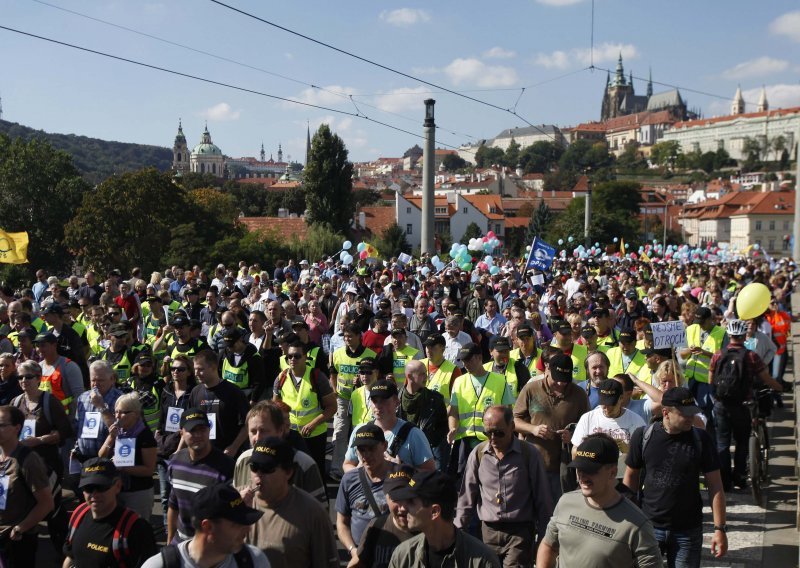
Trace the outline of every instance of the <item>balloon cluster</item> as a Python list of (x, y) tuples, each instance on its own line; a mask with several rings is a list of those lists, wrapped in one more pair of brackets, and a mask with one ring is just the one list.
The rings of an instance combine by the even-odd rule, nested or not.
[(354, 259), (348, 252), (352, 247), (352, 243), (349, 240), (345, 240), (342, 245), (342, 251), (340, 251), (339, 256), (340, 261), (346, 266), (351, 265)]
[[(431, 263), (435, 268), (438, 273), (445, 269), (446, 263), (439, 258), (439, 256), (433, 256), (430, 260)], [(421, 271), (423, 276), (427, 276), (430, 271), (429, 267), (423, 267)]]
[(357, 245), (357, 252), (359, 253), (359, 257), (361, 260), (365, 260), (368, 258), (367, 243), (366, 243), (362, 241), (362, 242)]
[(450, 250), (450, 256), (462, 270), (468, 271), (472, 270), (472, 258), (468, 251), (468, 246), (460, 243), (453, 243)]
[[(599, 243), (594, 243), (594, 245), (588, 248), (581, 244), (576, 247), (572, 252), (572, 257), (577, 258), (584, 259), (601, 255), (605, 252), (600, 246)], [(562, 249), (561, 254), (562, 258), (566, 256), (566, 251)]]
[(486, 236), (479, 238), (473, 238), (469, 240), (469, 244), (467, 245), (467, 249), (474, 252), (482, 252), (486, 254), (490, 254), (497, 248), (501, 246), (501, 243), (493, 231), (489, 231)]
[(494, 260), (492, 256), (488, 255), (483, 258), (483, 260), (477, 264), (478, 269), (483, 271), (488, 272), (493, 275), (500, 273), (500, 268), (494, 264)]

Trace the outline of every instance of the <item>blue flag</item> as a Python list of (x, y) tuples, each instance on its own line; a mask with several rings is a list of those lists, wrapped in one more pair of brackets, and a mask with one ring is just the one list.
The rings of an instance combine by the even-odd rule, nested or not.
[(526, 271), (532, 269), (537, 269), (544, 272), (550, 269), (556, 254), (556, 249), (547, 243), (537, 238), (534, 238), (526, 265)]

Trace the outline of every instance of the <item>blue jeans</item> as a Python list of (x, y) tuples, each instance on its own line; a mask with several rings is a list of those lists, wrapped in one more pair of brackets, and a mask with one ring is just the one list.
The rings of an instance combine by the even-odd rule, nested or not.
[(160, 489), (160, 499), (162, 506), (163, 523), (166, 527), (166, 518), (168, 506), (168, 502), (171, 490), (171, 485), (169, 481), (166, 461), (159, 459), (157, 462), (157, 471), (159, 479)]
[(666, 559), (668, 568), (699, 568), (701, 564), (703, 538), (702, 525), (695, 528), (678, 531), (673, 531), (668, 529), (654, 528), (655, 535), (662, 552), (662, 556)]
[(435, 447), (432, 447), (432, 453), (434, 458), (437, 471), (444, 473), (446, 474), (450, 455), (450, 444), (445, 440)]

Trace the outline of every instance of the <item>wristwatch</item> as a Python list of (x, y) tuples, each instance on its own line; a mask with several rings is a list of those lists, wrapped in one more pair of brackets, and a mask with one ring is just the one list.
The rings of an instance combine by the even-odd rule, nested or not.
[(724, 533), (727, 533), (727, 525), (723, 525), (719, 526), (718, 525), (714, 525), (714, 530), (716, 531), (720, 531)]

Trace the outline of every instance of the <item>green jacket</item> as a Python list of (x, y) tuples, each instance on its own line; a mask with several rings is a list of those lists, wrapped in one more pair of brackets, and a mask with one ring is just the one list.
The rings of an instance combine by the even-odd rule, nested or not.
[[(453, 551), (438, 568), (501, 568), (502, 564), (496, 554), (482, 542), (456, 528), (456, 544)], [(426, 550), (427, 546), (424, 534), (420, 534), (403, 542), (395, 549), (389, 564), (389, 568), (420, 568), (428, 566), (426, 559)]]

